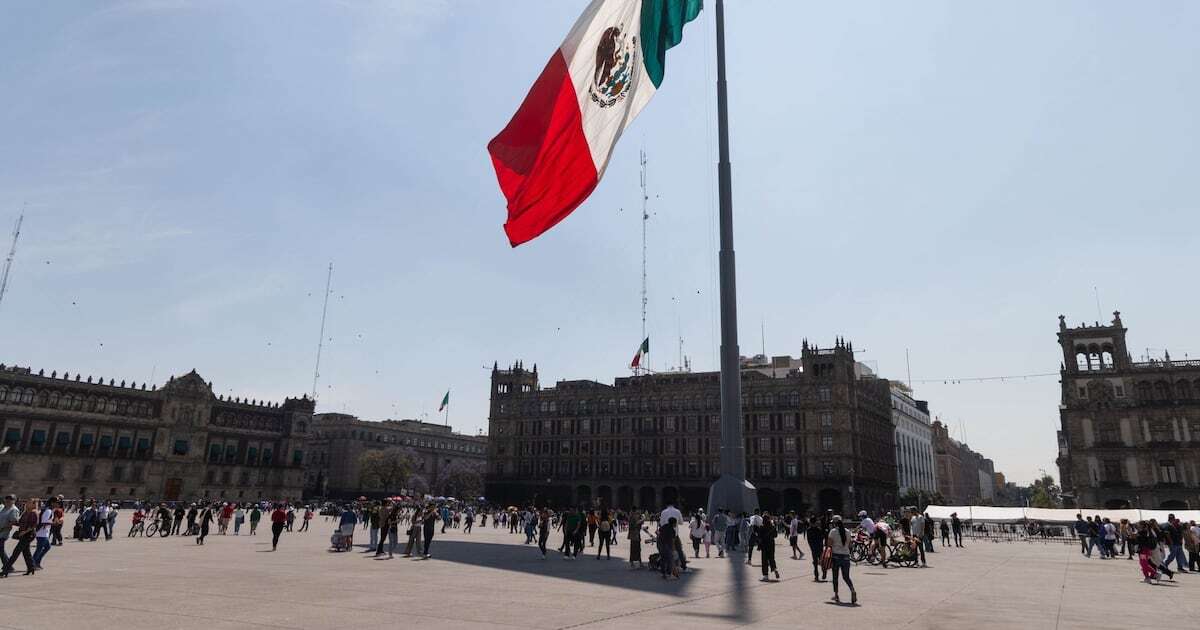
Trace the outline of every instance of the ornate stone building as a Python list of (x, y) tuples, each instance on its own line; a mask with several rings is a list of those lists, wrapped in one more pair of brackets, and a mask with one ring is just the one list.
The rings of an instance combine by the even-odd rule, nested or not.
[(937, 488), (948, 505), (991, 505), (995, 499), (995, 473), (993, 461), (974, 451), (966, 444), (950, 437), (948, 427), (938, 419), (932, 423), (932, 443), (937, 466), (936, 477)]
[(134, 498), (158, 500), (300, 498), (303, 481), (302, 461), (314, 403), (306, 397), (286, 399), (282, 404), (218, 397), (195, 371), (169, 380), (163, 388), (73, 375), (0, 366), (0, 427), (6, 452), (0, 456), (0, 492), (29, 496), (64, 495), (68, 497)]
[[(719, 376), (718, 372), (657, 374), (617, 378), (612, 385), (586, 380), (560, 381), (553, 387), (541, 388), (536, 367), (529, 371), (519, 362), (506, 371), (493, 367), (491, 386), (488, 499), (507, 504), (533, 500), (562, 505), (571, 503), (653, 508), (675, 499), (690, 507), (705, 506), (709, 484), (719, 475)], [(742, 385), (747, 476), (758, 488), (760, 504), (766, 509), (832, 509), (846, 512), (894, 505), (897, 489), (889, 381), (875, 377), (855, 363), (852, 346), (839, 340), (832, 350), (804, 346), (799, 364), (788, 357), (774, 357), (769, 363), (743, 364)]]
[(1059, 316), (1058, 340), (1062, 350), (1060, 420), (1058, 465), (1064, 494), (1075, 497), (1077, 504), (1086, 507), (1180, 509), (1200, 505), (1200, 360), (1173, 361), (1167, 351), (1162, 360), (1133, 361), (1126, 344), (1126, 332), (1118, 310), (1108, 325), (1068, 327), (1063, 316)]
[(370, 495), (400, 493), (401, 488), (372, 490), (361, 486), (359, 459), (364, 452), (396, 447), (407, 450), (415, 462), (414, 474), (419, 475), (432, 488), (437, 488), (444, 475), (456, 466), (475, 467), (482, 473), (487, 457), (487, 437), (455, 434), (449, 426), (412, 420), (363, 421), (352, 415), (337, 413), (315, 414), (305, 486), (307, 495), (334, 498), (353, 498), (361, 494)]

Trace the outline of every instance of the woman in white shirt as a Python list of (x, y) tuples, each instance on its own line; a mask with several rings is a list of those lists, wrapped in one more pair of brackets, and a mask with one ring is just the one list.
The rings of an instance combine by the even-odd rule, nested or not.
[(689, 533), (694, 551), (694, 558), (699, 558), (699, 550), (701, 542), (706, 542), (706, 557), (708, 557), (707, 541), (708, 539), (708, 525), (703, 518), (703, 514), (699, 512), (692, 516), (689, 525)]
[(840, 516), (834, 515), (832, 519), (832, 526), (826, 538), (826, 548), (831, 551), (832, 582), (834, 594), (833, 601), (840, 604), (838, 592), (838, 577), (840, 572), (851, 592), (851, 604), (857, 604), (857, 595), (849, 575), (850, 564), (848, 543), (850, 534), (846, 529)]

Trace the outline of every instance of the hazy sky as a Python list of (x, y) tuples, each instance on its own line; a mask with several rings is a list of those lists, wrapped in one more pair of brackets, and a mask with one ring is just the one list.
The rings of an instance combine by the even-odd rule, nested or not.
[[(678, 363), (678, 337), (697, 370), (717, 368), (713, 2), (670, 53), (663, 87), (616, 149), (606, 177), (588, 202), (546, 236), (513, 251), (500, 228), (506, 213), (484, 145), (503, 127), (586, 1), (248, 2), (145, 0), (127, 2), (8, 2), (0, 12), (0, 225), (5, 235), (26, 203), (26, 222), (0, 318), (0, 362), (141, 382), (197, 369), (221, 393), (277, 400), (311, 390), (327, 263), (335, 267), (317, 406), (370, 418), (431, 416), (447, 387), (452, 389), (451, 425), (467, 433), (486, 427), (489, 370), (494, 361), (537, 363), (545, 386), (569, 377), (608, 381), (623, 374), (640, 340), (639, 148), (648, 152), (651, 195), (649, 274), (651, 363), (658, 370)], [(727, 23), (741, 349), (768, 354), (799, 354), (802, 337), (825, 346), (843, 334), (883, 376), (903, 379), (909, 347), (913, 380), (1056, 372), (1060, 364), (1056, 318), (1097, 320), (1096, 286), (1104, 317), (1121, 308), (1133, 348), (1200, 356), (1195, 325), (1200, 142), (1200, 4), (1189, 2), (802, 2), (730, 0)], [(1058, 379), (1053, 377), (1006, 383), (916, 384), (917, 395), (1014, 480), (1029, 481), (1042, 466), (1055, 475)]]

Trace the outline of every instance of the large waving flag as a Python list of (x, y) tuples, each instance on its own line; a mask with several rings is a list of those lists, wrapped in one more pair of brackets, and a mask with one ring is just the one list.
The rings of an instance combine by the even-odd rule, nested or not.
[(513, 247), (537, 237), (567, 216), (589, 196), (604, 173), (616, 141), (660, 87), (664, 77), (666, 51), (681, 42), (683, 25), (698, 16), (703, 0), (592, 0), (536, 81), (509, 123), (488, 145), (501, 190), (508, 201), (508, 219), (503, 227)]

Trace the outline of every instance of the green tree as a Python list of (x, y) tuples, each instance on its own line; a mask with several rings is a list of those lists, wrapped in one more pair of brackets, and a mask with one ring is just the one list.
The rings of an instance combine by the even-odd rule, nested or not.
[(482, 466), (460, 462), (454, 462), (440, 476), (437, 485), (438, 493), (444, 496), (452, 496), (459, 499), (472, 500), (481, 495), (484, 483)]
[(899, 505), (896, 507), (914, 506), (923, 509), (929, 505), (945, 505), (945, 500), (940, 492), (931, 492), (911, 488), (898, 497)]
[(416, 457), (410, 449), (396, 448), (390, 448), (379, 450), (370, 450), (360, 455), (358, 459), (360, 485), (364, 490), (397, 491), (402, 487), (412, 474)]
[(1043, 508), (1056, 508), (1061, 507), (1061, 489), (1056, 485), (1053, 477), (1049, 475), (1045, 475), (1040, 479), (1036, 480), (1030, 485), (1028, 490), (1029, 502), (1030, 507)]

